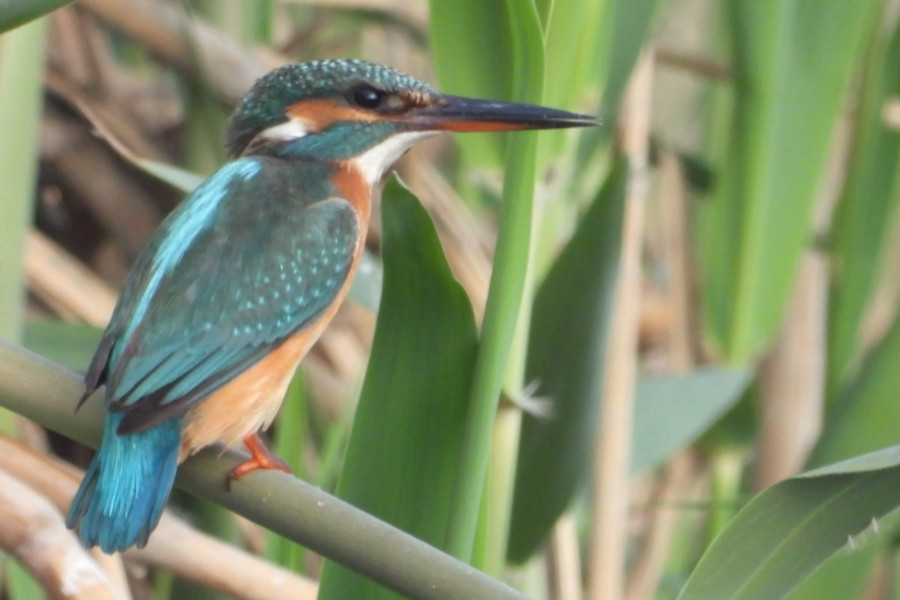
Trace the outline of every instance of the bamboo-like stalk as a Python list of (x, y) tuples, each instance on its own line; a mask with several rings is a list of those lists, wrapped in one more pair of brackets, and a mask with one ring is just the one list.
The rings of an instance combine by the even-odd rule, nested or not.
[[(525, 597), (498, 581), (315, 487), (281, 472), (265, 471), (255, 473), (240, 481), (229, 493), (224, 485), (228, 473), (248, 456), (234, 451), (218, 451), (209, 449), (186, 461), (180, 470), (178, 485), (191, 493), (217, 503), (332, 559), (404, 595), (425, 599), (489, 598), (501, 600), (521, 600)], [(0, 341), (0, 404), (83, 443), (96, 445), (101, 435), (103, 405), (99, 397), (92, 398), (76, 414), (75, 406), (83, 384), (75, 374), (12, 344)]]
[(3, 234), (0, 238), (0, 337), (16, 341), (21, 337), (24, 293), (23, 247), (32, 212), (32, 202), (37, 170), (37, 133), (42, 104), (41, 85), (46, 22), (40, 19), (0, 37), (0, 131), (4, 132), (0, 140), (0, 179), (3, 183), (0, 193), (0, 222), (3, 226)]
[(629, 474), (633, 400), (637, 364), (641, 271), (640, 262), (646, 188), (651, 90), (653, 69), (652, 52), (646, 49), (638, 60), (626, 93), (622, 125), (623, 147), (629, 159), (630, 179), (626, 201), (619, 280), (617, 284), (605, 371), (599, 440), (596, 451), (592, 506), (593, 512), (590, 535), (590, 572), (587, 598), (591, 600), (620, 600), (624, 595), (629, 487)]
[(494, 265), (485, 312), (479, 351), (473, 376), (470, 411), (460, 464), (461, 475), (454, 501), (447, 548), (455, 556), (466, 559), (471, 555), (481, 498), (481, 489), (484, 484), (491, 444), (491, 428), (493, 424), (514, 333), (518, 319), (528, 266), (533, 205), (532, 196), (536, 155), (536, 133), (520, 133), (515, 144), (509, 146), (508, 165), (517, 165), (507, 169), (504, 183), (503, 206)]
[[(488, 481), (489, 520), (484, 531), (483, 562), (489, 572), (500, 572), (505, 561), (521, 415), (517, 412), (508, 412), (495, 419), (501, 391), (517, 397), (523, 388), (531, 305), (529, 278), (534, 217), (534, 192), (537, 157), (537, 132), (521, 132), (509, 143), (503, 189), (501, 217), (493, 267), (475, 367), (457, 485), (446, 546), (452, 555), (465, 559), (471, 558), (489, 463), (497, 476)], [(506, 10), (511, 23), (512, 44), (514, 48), (513, 81), (514, 94), (521, 102), (541, 103), (544, 81), (544, 46), (535, 5), (508, 0)], [(492, 427), (499, 427), (492, 437)]]

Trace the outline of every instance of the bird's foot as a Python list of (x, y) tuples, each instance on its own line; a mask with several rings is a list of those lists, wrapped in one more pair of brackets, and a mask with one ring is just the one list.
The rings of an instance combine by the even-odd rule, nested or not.
[(275, 469), (290, 473), (292, 472), (290, 467), (282, 460), (276, 457), (266, 446), (260, 437), (258, 433), (249, 436), (244, 439), (244, 443), (251, 453), (251, 458), (246, 461), (239, 464), (230, 472), (226, 481), (226, 488), (230, 491), (232, 484), (237, 480), (249, 473), (258, 469)]

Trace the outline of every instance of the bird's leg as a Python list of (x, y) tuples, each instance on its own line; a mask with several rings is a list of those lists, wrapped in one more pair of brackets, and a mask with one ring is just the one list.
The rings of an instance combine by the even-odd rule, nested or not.
[(244, 439), (244, 443), (251, 453), (251, 458), (237, 465), (230, 473), (226, 482), (226, 487), (230, 490), (232, 483), (247, 474), (258, 469), (275, 469), (291, 473), (291, 469), (285, 462), (273, 455), (264, 443), (258, 433), (254, 433)]

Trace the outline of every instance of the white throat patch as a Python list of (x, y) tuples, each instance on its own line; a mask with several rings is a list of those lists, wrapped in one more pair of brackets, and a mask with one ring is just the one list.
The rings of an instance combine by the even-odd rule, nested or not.
[(437, 134), (439, 132), (429, 131), (411, 131), (394, 135), (355, 158), (352, 162), (358, 168), (365, 179), (370, 186), (379, 181), (387, 170), (417, 141)]

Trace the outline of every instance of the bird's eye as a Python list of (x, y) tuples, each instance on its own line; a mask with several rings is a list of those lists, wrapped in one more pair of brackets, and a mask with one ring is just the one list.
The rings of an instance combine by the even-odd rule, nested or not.
[(354, 103), (363, 108), (368, 109), (376, 109), (382, 104), (385, 94), (381, 91), (366, 85), (354, 89), (353, 98)]

